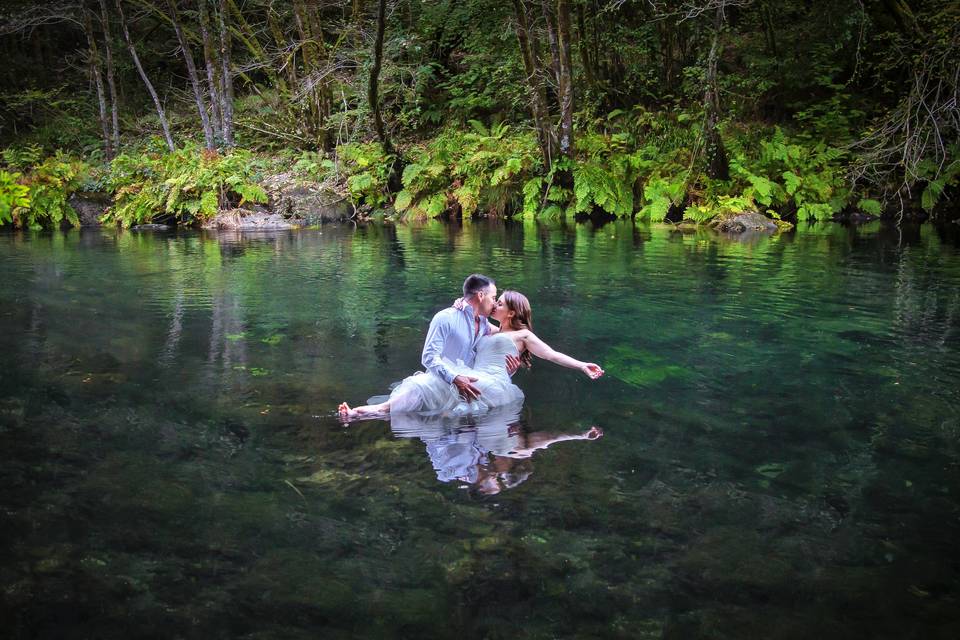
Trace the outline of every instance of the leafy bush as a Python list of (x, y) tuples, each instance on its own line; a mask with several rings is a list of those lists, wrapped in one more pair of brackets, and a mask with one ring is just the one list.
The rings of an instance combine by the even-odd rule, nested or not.
[[(941, 169), (932, 159), (925, 159), (918, 164), (918, 178), (926, 182), (921, 195), (921, 207), (928, 212), (932, 212), (947, 186), (954, 186), (960, 183), (960, 159), (948, 163)], [(954, 145), (949, 150), (948, 158), (956, 158), (960, 157), (960, 146)]]
[[(727, 181), (711, 180), (702, 175), (696, 183), (700, 186), (691, 193), (691, 203), (685, 214), (700, 223), (721, 214), (756, 210), (777, 217), (794, 213), (799, 220), (825, 220), (831, 218), (850, 202), (852, 192), (847, 180), (844, 162), (846, 152), (819, 141), (792, 139), (778, 127), (770, 131), (756, 131), (742, 130), (726, 137), (731, 179)], [(867, 201), (866, 207), (873, 209), (872, 201)]]
[(672, 206), (680, 204), (685, 194), (687, 169), (681, 161), (682, 151), (670, 148), (667, 140), (655, 139), (642, 146), (637, 147), (631, 134), (617, 133), (610, 135), (584, 134), (578, 140), (578, 159), (573, 169), (574, 178), (573, 211), (577, 213), (586, 212), (595, 206), (616, 216), (630, 216), (634, 214), (656, 221), (662, 221)]
[(523, 132), (510, 135), (510, 127), (501, 123), (488, 128), (478, 121), (470, 120), (471, 131), (463, 132), (453, 128), (446, 129), (427, 145), (413, 149), (408, 155), (413, 161), (405, 167), (402, 178), (403, 190), (398, 193), (394, 205), (398, 212), (419, 217), (434, 217), (446, 212), (458, 210), (467, 217), (480, 210), (500, 214), (511, 212), (520, 204), (519, 194), (532, 175), (542, 169), (536, 138), (530, 133)]
[(163, 155), (147, 153), (118, 155), (111, 163), (108, 187), (115, 195), (114, 204), (103, 217), (103, 222), (113, 222), (125, 227), (150, 222), (159, 214), (169, 215), (181, 222), (187, 223), (204, 220), (215, 216), (220, 209), (249, 202), (262, 203), (268, 200), (267, 192), (254, 181), (256, 162), (251, 152), (237, 149), (223, 155), (207, 153), (194, 145)]
[(28, 208), (30, 203), (29, 196), (29, 188), (19, 182), (21, 173), (10, 173), (0, 169), (0, 224), (5, 224), (17, 221), (19, 212)]
[(0, 223), (12, 223), (16, 226), (34, 229), (57, 226), (64, 220), (74, 226), (80, 225), (77, 213), (67, 202), (70, 195), (79, 189), (90, 168), (84, 163), (59, 152), (32, 166), (39, 158), (39, 147), (28, 147), (20, 149), (6, 149), (3, 154), (4, 161), (8, 166), (26, 169), (26, 173), (0, 171)]
[[(388, 181), (394, 156), (387, 154), (379, 143), (371, 142), (367, 143), (350, 143), (337, 148), (339, 168), (347, 177), (347, 185), (353, 204), (367, 204), (373, 207), (381, 207), (389, 201), (388, 188)], [(333, 168), (329, 164), (324, 166), (329, 169)]]

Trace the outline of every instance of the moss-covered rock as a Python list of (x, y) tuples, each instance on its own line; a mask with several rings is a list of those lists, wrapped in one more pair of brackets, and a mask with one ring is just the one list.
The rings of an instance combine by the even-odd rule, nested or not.
[(780, 220), (771, 219), (757, 212), (747, 211), (743, 212), (724, 214), (711, 220), (707, 225), (718, 231), (728, 233), (762, 232), (773, 233), (780, 231), (788, 231), (794, 227), (791, 223)]

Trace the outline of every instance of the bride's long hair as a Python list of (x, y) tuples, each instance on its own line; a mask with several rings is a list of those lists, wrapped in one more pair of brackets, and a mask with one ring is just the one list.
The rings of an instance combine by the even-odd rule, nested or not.
[[(507, 308), (514, 313), (510, 323), (516, 328), (526, 329), (532, 331), (532, 310), (529, 301), (526, 296), (519, 292), (512, 290), (505, 290), (502, 295)], [(524, 350), (520, 357), (522, 364), (528, 368), (532, 366), (532, 356), (528, 350)]]

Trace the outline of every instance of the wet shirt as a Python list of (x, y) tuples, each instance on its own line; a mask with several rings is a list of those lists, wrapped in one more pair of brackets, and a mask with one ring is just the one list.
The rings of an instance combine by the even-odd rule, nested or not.
[(451, 307), (441, 310), (433, 317), (428, 330), (422, 354), (422, 364), (430, 372), (451, 384), (456, 375), (446, 364), (445, 361), (456, 363), (460, 361), (467, 366), (473, 366), (476, 353), (477, 341), (488, 333), (490, 326), (487, 317), (481, 317), (479, 331), (475, 333), (475, 310), (468, 304), (464, 304), (461, 310)]

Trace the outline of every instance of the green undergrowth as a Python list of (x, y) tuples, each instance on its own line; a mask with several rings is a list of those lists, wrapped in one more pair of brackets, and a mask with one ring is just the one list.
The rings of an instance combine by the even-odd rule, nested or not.
[(69, 195), (80, 189), (90, 175), (91, 167), (82, 161), (58, 151), (54, 155), (44, 158), (38, 146), (4, 149), (0, 171), (0, 225), (11, 224), (16, 227), (35, 229), (60, 225), (63, 221), (77, 227), (79, 220), (76, 212), (68, 202)]
[(36, 229), (58, 227), (63, 223), (79, 226), (77, 212), (68, 203), (69, 196), (78, 191), (104, 191), (113, 197), (113, 204), (101, 218), (101, 222), (126, 227), (150, 222), (159, 217), (187, 224), (205, 221), (223, 209), (250, 203), (266, 203), (269, 197), (257, 178), (262, 162), (249, 151), (235, 150), (225, 153), (209, 153), (194, 145), (189, 145), (170, 153), (160, 153), (142, 150), (120, 154), (108, 164), (91, 165), (58, 151), (45, 159), (39, 147), (10, 148), (3, 152), (3, 164), (0, 168), (0, 224), (11, 224), (16, 227)]
[[(801, 220), (826, 220), (852, 205), (875, 216), (883, 210), (880, 201), (866, 196), (856, 197), (848, 178), (849, 154), (820, 140), (795, 138), (780, 128), (740, 127), (725, 132), (731, 179), (711, 180), (702, 169), (702, 159), (694, 154), (699, 124), (695, 118), (675, 118), (653, 127), (650, 114), (642, 114), (625, 126), (598, 127), (577, 137), (577, 155), (573, 163), (560, 159), (548, 173), (544, 168), (534, 132), (497, 124), (489, 128), (473, 120), (469, 130), (448, 128), (429, 141), (403, 149), (402, 189), (392, 199), (388, 189), (389, 170), (394, 160), (377, 143), (351, 144), (338, 148), (338, 165), (354, 203), (379, 208), (392, 204), (397, 216), (419, 218), (480, 213), (555, 218), (602, 211), (617, 216), (663, 221), (672, 210), (701, 223), (723, 214), (757, 211), (775, 218), (789, 217)], [(573, 188), (564, 188), (556, 178), (562, 170), (573, 172)]]
[(183, 224), (202, 222), (216, 215), (220, 210), (249, 203), (265, 203), (268, 199), (266, 191), (257, 181), (258, 162), (251, 152), (239, 149), (222, 154), (206, 152), (195, 146), (188, 146), (166, 154), (149, 153), (121, 154), (112, 160), (105, 182), (106, 189), (114, 195), (114, 203), (101, 220), (106, 223), (115, 223), (124, 227), (151, 222), (158, 216), (170, 217)]
[[(241, 148), (216, 154), (191, 143), (170, 153), (152, 143), (119, 155), (109, 163), (90, 164), (60, 151), (47, 154), (38, 145), (5, 149), (0, 164), (0, 224), (32, 229), (80, 223), (68, 200), (75, 191), (103, 191), (114, 197), (101, 222), (127, 227), (159, 220), (188, 224), (202, 223), (224, 209), (268, 201), (262, 175), (283, 172), (298, 180), (342, 187), (356, 206), (391, 211), (396, 219), (484, 215), (550, 218), (566, 218), (598, 212), (659, 222), (681, 216), (703, 224), (718, 216), (755, 210), (773, 218), (820, 221), (852, 209), (879, 216), (885, 208), (880, 198), (856, 188), (848, 177), (854, 158), (848, 151), (809, 135), (763, 125), (731, 124), (721, 130), (731, 170), (727, 181), (707, 178), (700, 148), (701, 120), (698, 114), (652, 112), (640, 109), (617, 111), (585, 124), (577, 136), (574, 160), (558, 159), (548, 171), (533, 129), (499, 123), (488, 126), (474, 119), (459, 127), (448, 126), (426, 141), (398, 144), (398, 154), (389, 154), (376, 142), (357, 142), (339, 146), (334, 153), (288, 150), (266, 157)], [(929, 213), (960, 180), (960, 160), (938, 167), (921, 165), (919, 204)], [(560, 177), (573, 176), (572, 186)]]
[(478, 121), (471, 120), (471, 131), (464, 132), (448, 128), (424, 146), (412, 149), (402, 175), (403, 189), (395, 196), (394, 207), (400, 214), (416, 217), (435, 217), (446, 212), (458, 212), (467, 217), (480, 210), (499, 216), (516, 211), (525, 182), (542, 170), (536, 138), (531, 132), (512, 132), (508, 125), (498, 124), (488, 128)]

